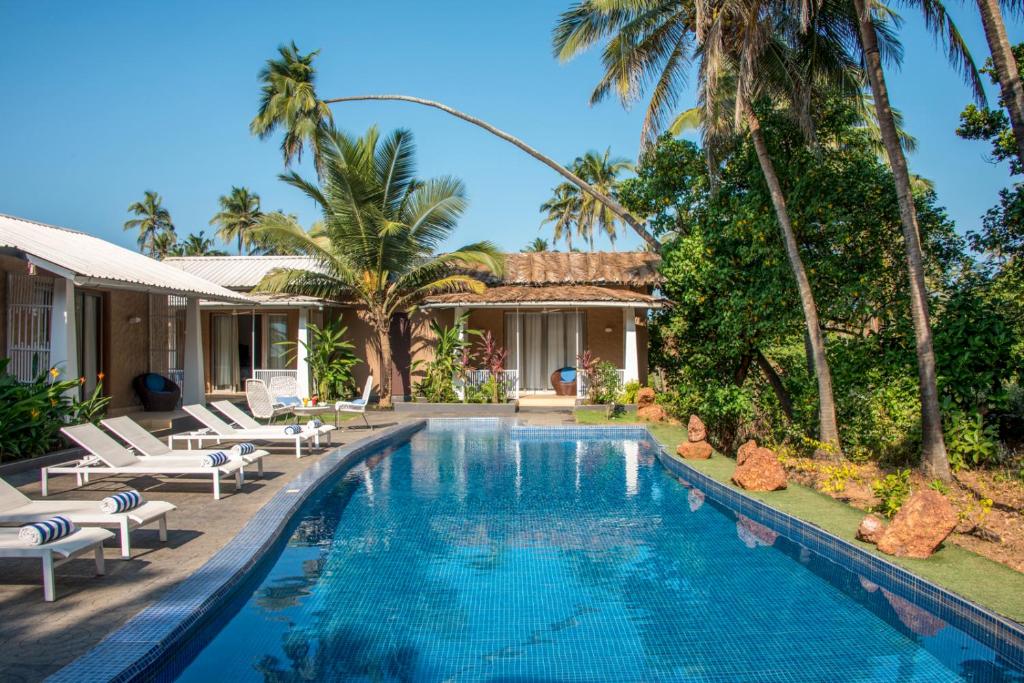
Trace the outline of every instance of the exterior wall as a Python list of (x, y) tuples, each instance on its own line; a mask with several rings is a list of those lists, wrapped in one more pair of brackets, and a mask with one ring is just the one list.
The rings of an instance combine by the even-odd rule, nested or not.
[(506, 312), (504, 309), (484, 308), (484, 309), (469, 310), (468, 328), (482, 332), (490, 331), (500, 346), (505, 346), (505, 340), (504, 317)]
[[(117, 290), (104, 293), (103, 322), (103, 359), (105, 377), (104, 384), (105, 392), (111, 397), (110, 410), (116, 412), (132, 408), (140, 403), (132, 387), (132, 378), (148, 371), (150, 362), (149, 294)], [(129, 322), (134, 318), (139, 318), (140, 322)]]
[[(595, 356), (601, 360), (610, 362), (618, 368), (624, 367), (624, 345), (623, 314), (621, 308), (586, 308), (587, 330), (586, 338), (587, 348)], [(638, 338), (638, 347), (644, 350), (640, 353), (645, 353), (646, 347), (640, 347)], [(610, 328), (611, 332), (605, 332), (605, 328)]]

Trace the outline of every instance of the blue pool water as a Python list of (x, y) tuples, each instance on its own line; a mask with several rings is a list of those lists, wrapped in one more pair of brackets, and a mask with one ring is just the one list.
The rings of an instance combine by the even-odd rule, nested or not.
[(358, 465), (307, 508), (287, 545), (240, 608), (180, 675), (182, 681), (772, 681), (1024, 681), (981, 644), (918, 607), (718, 505), (676, 480), (659, 464), (651, 443), (587, 439), (583, 441), (513, 440), (507, 432), (457, 429), (419, 431), (408, 444)]

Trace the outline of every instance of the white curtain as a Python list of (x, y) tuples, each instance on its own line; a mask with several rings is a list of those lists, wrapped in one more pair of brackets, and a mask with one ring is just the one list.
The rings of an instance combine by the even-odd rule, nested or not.
[(214, 315), (213, 320), (214, 358), (214, 370), (213, 385), (219, 389), (236, 388), (238, 383), (239, 362), (238, 353), (238, 332), (235, 317), (230, 315)]
[(523, 386), (528, 389), (545, 389), (549, 388), (543, 353), (544, 345), (544, 315), (539, 313), (527, 313), (522, 316), (524, 329), (523, 340), (523, 353), (525, 364), (526, 381)]

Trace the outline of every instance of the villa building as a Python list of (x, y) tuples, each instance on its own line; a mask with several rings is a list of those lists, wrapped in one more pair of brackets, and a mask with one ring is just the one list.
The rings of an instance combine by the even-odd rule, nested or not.
[(205, 401), (204, 363), (198, 301), (244, 304), (249, 298), (145, 256), (84, 233), (0, 214), (0, 349), (10, 361), (7, 371), (26, 382), (55, 367), (63, 378), (84, 377), (83, 393), (90, 393), (102, 374), (105, 392), (111, 397), (110, 412), (114, 414), (138, 407), (131, 380), (149, 371), (172, 378), (181, 386), (184, 402)]

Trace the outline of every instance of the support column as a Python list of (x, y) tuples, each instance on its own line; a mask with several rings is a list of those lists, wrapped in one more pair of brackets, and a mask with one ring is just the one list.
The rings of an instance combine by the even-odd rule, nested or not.
[(296, 353), (296, 369), (297, 391), (300, 398), (310, 397), (310, 376), (307, 353), (307, 346), (309, 342), (308, 324), (309, 320), (309, 310), (303, 307), (298, 309), (298, 323)]
[(624, 349), (623, 382), (639, 381), (639, 354), (636, 329), (634, 307), (623, 308)]
[[(454, 307), (454, 324), (458, 325), (459, 339), (464, 342), (466, 338), (466, 326), (464, 323), (460, 323), (460, 318), (467, 313), (466, 307)], [(456, 394), (460, 400), (465, 400), (465, 387), (463, 383), (456, 383), (454, 385), (454, 389)]]
[(202, 334), (202, 326), (199, 302), (199, 298), (191, 297), (186, 300), (184, 367), (184, 375), (182, 391), (182, 401), (184, 405), (195, 404), (205, 404), (205, 379)]
[(73, 281), (67, 278), (57, 277), (54, 282), (51, 316), (50, 339), (50, 367), (56, 367), (61, 373), (60, 380), (77, 380), (79, 376), (75, 300), (75, 289)]

